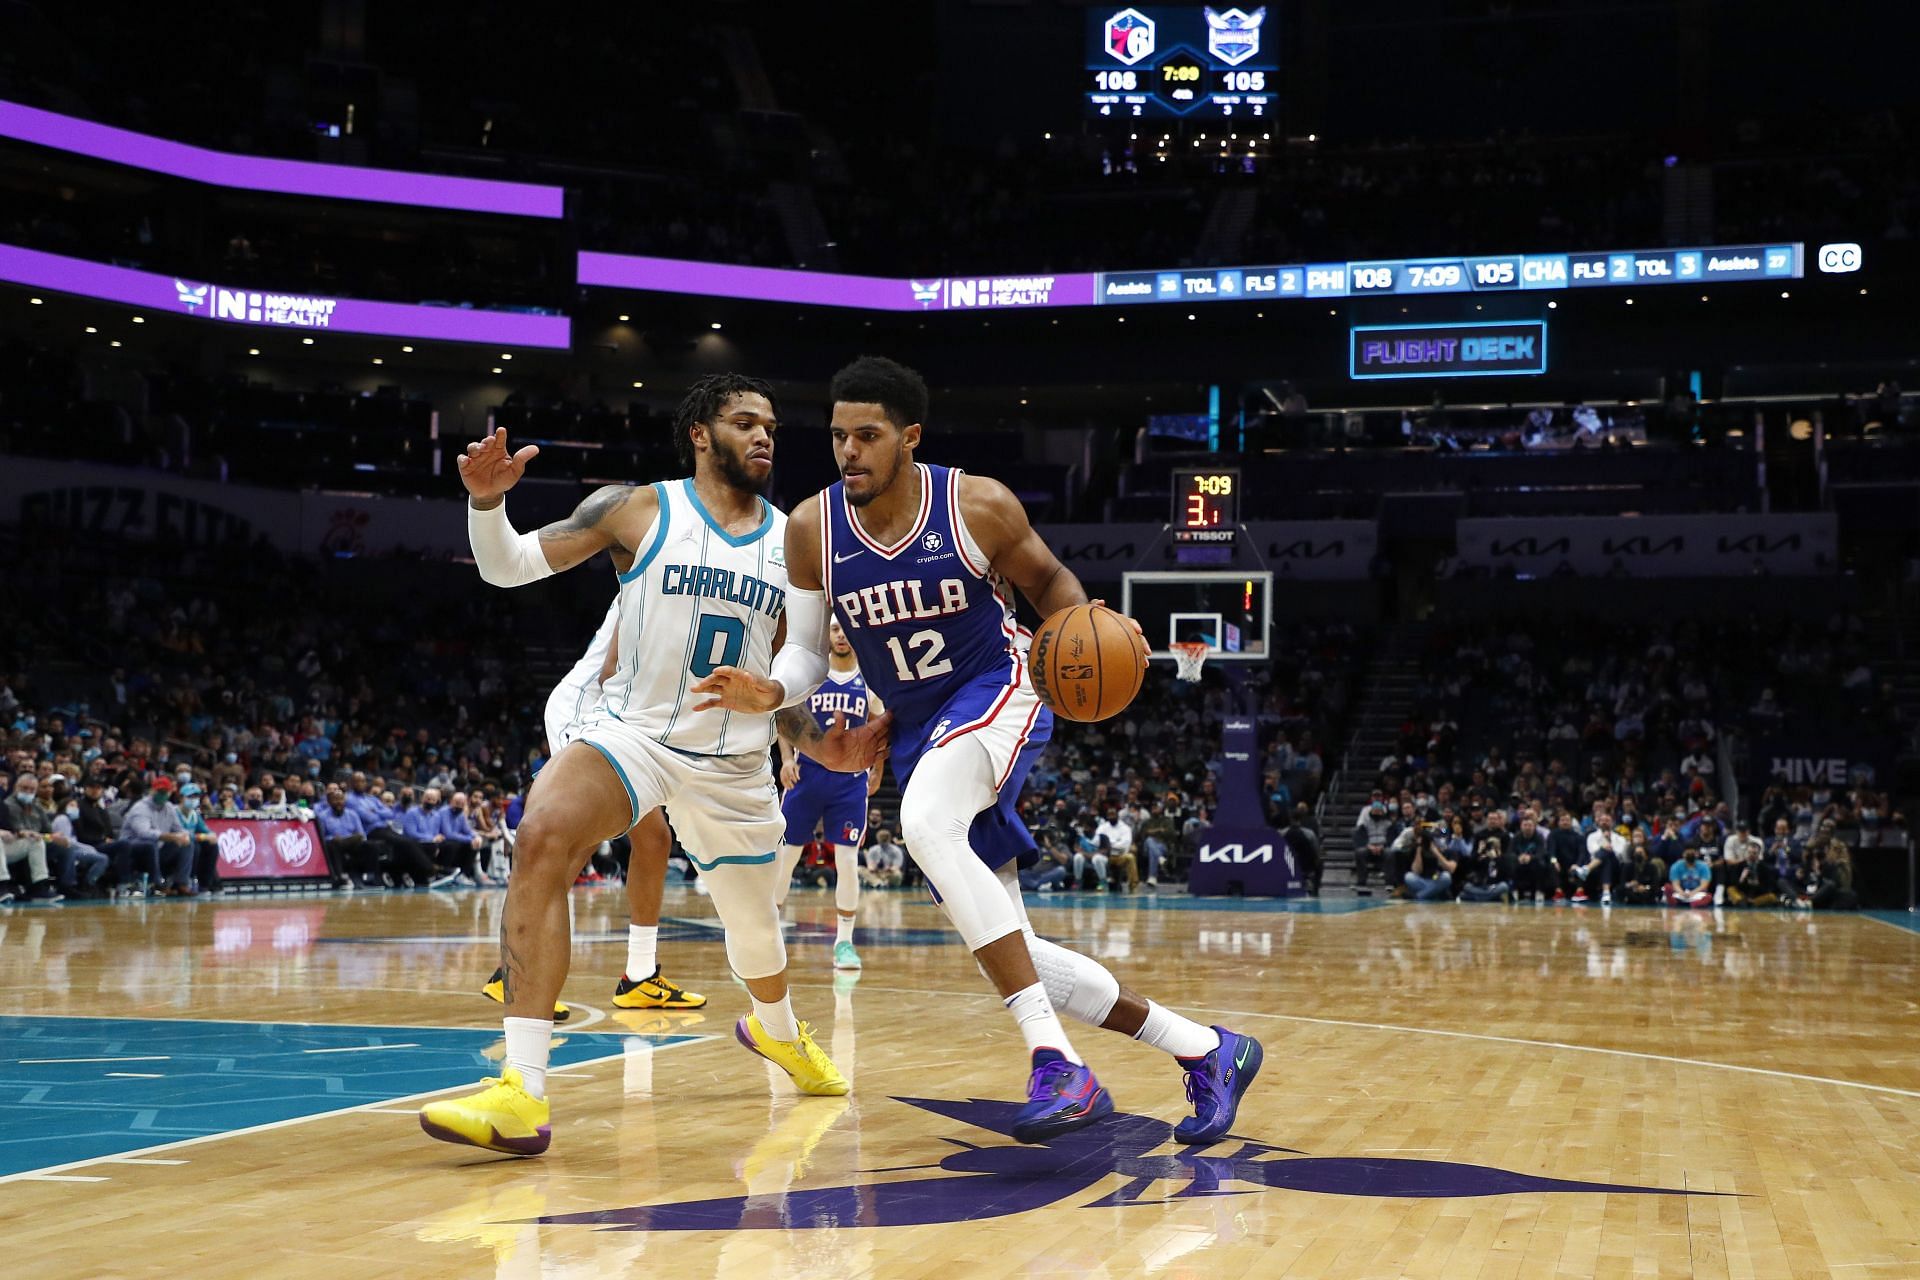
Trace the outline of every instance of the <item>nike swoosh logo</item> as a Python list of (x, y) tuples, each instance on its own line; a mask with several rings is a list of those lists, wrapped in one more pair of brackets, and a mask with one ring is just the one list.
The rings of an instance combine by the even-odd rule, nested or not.
[(1250, 1053), (1251, 1046), (1249, 1042), (1243, 1041), (1235, 1060), (1235, 1064), (1236, 1068), (1244, 1068)]
[(837, 565), (863, 554), (862, 551), (857, 550), (846, 555), (835, 554), (833, 557), (833, 563)]

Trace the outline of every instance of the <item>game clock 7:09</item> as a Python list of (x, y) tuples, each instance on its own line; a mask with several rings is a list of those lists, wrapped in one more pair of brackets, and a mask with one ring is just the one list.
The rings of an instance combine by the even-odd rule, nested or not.
[(1215, 542), (1231, 544), (1239, 524), (1241, 476), (1237, 468), (1177, 469), (1173, 474), (1172, 525), (1175, 543)]

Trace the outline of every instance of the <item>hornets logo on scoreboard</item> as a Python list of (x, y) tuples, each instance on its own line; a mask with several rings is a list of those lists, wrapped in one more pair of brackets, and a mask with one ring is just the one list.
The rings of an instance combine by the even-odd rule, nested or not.
[(1208, 25), (1209, 51), (1221, 61), (1236, 67), (1259, 53), (1261, 28), (1267, 15), (1265, 7), (1258, 8), (1250, 14), (1236, 8), (1221, 12), (1209, 7), (1202, 10)]

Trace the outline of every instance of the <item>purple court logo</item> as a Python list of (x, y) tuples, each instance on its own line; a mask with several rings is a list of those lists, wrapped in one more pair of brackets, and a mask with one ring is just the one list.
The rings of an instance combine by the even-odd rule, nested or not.
[(1237, 8), (1219, 11), (1207, 6), (1203, 12), (1209, 29), (1209, 50), (1213, 55), (1229, 65), (1236, 65), (1257, 54), (1260, 47), (1260, 32), (1267, 13), (1264, 6), (1249, 13)]
[[(754, 1196), (737, 1196), (540, 1217), (526, 1222), (630, 1231), (777, 1230), (929, 1225), (995, 1218), (1074, 1201), (1111, 1176), (1123, 1184), (1078, 1206), (1088, 1208), (1170, 1203), (1193, 1198), (1275, 1191), (1386, 1198), (1451, 1198), (1533, 1193), (1688, 1195), (1683, 1189), (1561, 1180), (1477, 1165), (1418, 1160), (1307, 1157), (1295, 1150), (1242, 1139), (1225, 1154), (1211, 1154), (1212, 1148), (1178, 1148), (1166, 1153), (1173, 1129), (1165, 1121), (1119, 1113), (1110, 1119), (1042, 1145), (983, 1146), (957, 1138), (945, 1139), (956, 1148), (934, 1163), (870, 1171), (877, 1173), (940, 1171), (945, 1175)], [(901, 1102), (996, 1135), (1011, 1136), (1016, 1103), (897, 1098)]]
[(1125, 64), (1132, 65), (1151, 55), (1156, 49), (1155, 23), (1136, 9), (1128, 8), (1116, 13), (1105, 21), (1105, 47), (1108, 54)]

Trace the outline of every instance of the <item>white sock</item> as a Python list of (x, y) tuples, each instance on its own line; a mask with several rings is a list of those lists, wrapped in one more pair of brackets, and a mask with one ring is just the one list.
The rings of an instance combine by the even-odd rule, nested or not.
[(836, 944), (843, 942), (852, 943), (855, 917), (851, 915), (841, 914), (837, 916)]
[(1220, 1045), (1218, 1033), (1160, 1005), (1149, 999), (1145, 1023), (1135, 1038), (1179, 1058), (1185, 1059), (1205, 1057)]
[(1078, 1065), (1084, 1063), (1072, 1047), (1042, 983), (1036, 983), (1004, 999), (1004, 1004), (1014, 1014), (1030, 1053), (1041, 1048), (1050, 1048), (1059, 1052), (1069, 1061)]
[(506, 1065), (520, 1073), (526, 1091), (536, 1098), (545, 1098), (545, 1083), (554, 1024), (551, 1019), (506, 1017), (503, 1021), (506, 1044)]
[(635, 982), (643, 981), (652, 976), (657, 968), (658, 925), (644, 926), (630, 923), (628, 933), (628, 946), (625, 976)]
[(792, 1042), (798, 1039), (797, 1021), (793, 1012), (789, 993), (776, 1003), (769, 1004), (752, 997), (753, 1012), (764, 1031), (774, 1039), (785, 1042)]

